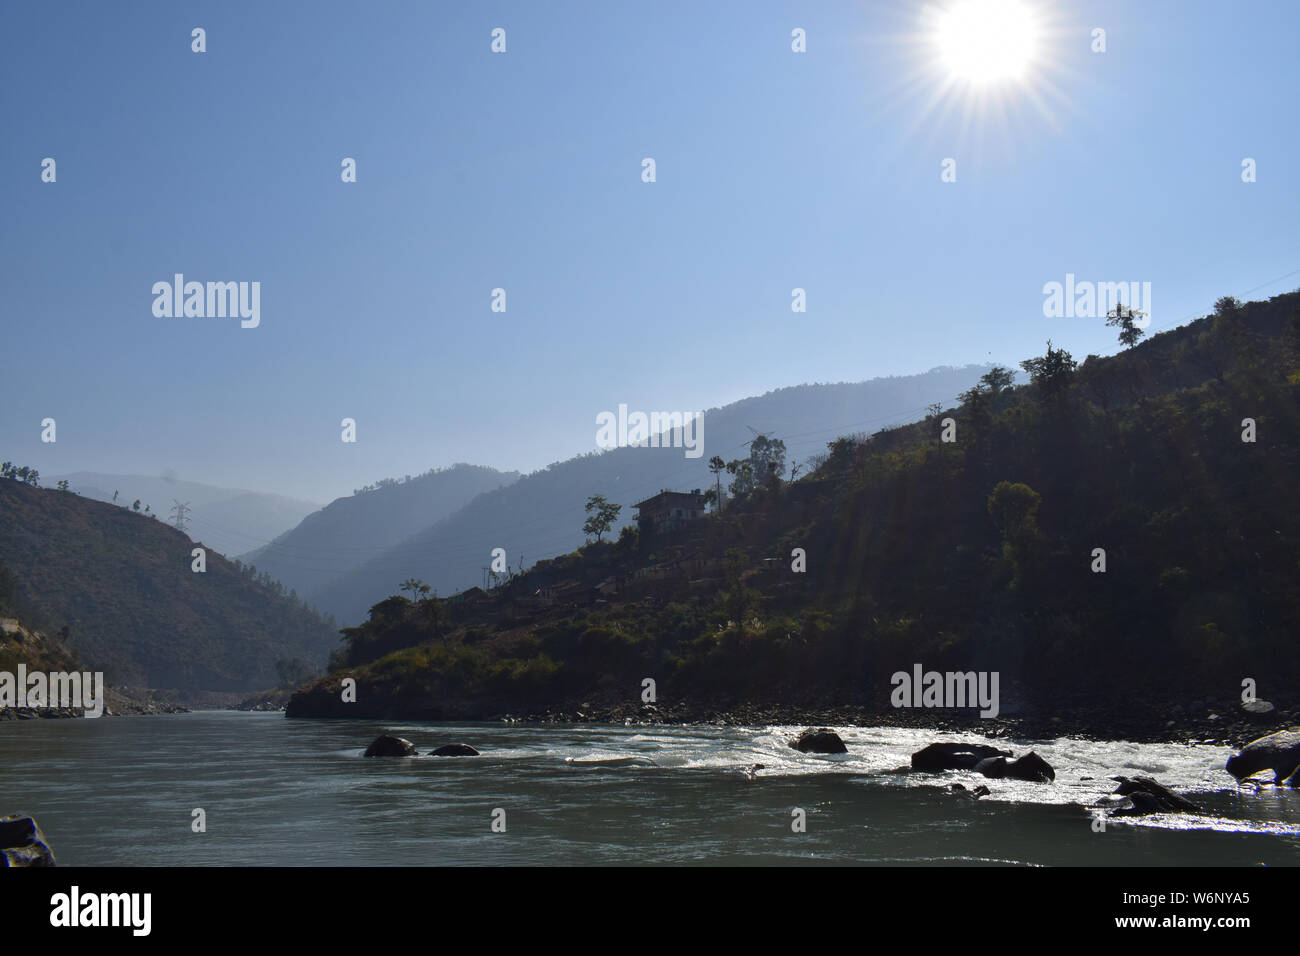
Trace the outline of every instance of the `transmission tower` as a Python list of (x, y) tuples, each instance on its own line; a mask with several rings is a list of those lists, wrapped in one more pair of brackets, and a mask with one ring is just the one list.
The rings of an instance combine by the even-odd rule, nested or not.
[(173, 520), (173, 524), (177, 529), (183, 533), (187, 533), (187, 529), (186, 524), (188, 520), (187, 513), (189, 509), (189, 502), (182, 503), (173, 498), (174, 504), (171, 513)]

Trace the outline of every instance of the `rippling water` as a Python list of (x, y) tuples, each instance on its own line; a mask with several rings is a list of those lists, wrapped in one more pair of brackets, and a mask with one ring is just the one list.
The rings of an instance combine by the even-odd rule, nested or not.
[[(1155, 865), (1300, 864), (1300, 791), (1281, 788), (1239, 789), (1223, 769), (1227, 748), (1083, 741), (989, 741), (1018, 754), (1035, 748), (1058, 772), (1054, 785), (988, 780), (972, 773), (897, 774), (915, 750), (936, 739), (984, 740), (976, 736), (887, 728), (840, 728), (851, 753), (837, 756), (801, 755), (785, 743), (799, 728), (545, 726), (288, 720), (278, 714), (205, 712), (183, 715), (0, 723), (0, 814), (22, 811), (37, 816), (61, 865), (174, 865), (736, 863)], [(1110, 775), (1148, 773), (1206, 808), (1204, 814), (1109, 820), (1104, 833), (1093, 832), (1093, 805), (1114, 787)], [(466, 741), (484, 753), (478, 758), (362, 758), (363, 747), (384, 731), (408, 738), (424, 753), (442, 743)], [(993, 794), (978, 801), (947, 791), (952, 782), (989, 785)], [(191, 810), (206, 810), (207, 833), (191, 833)], [(807, 811), (807, 833), (792, 833), (792, 809)], [(490, 831), (495, 808), (505, 809), (506, 833)]]

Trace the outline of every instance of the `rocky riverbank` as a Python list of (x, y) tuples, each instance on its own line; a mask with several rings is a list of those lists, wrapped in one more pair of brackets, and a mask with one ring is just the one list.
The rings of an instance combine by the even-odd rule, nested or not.
[(748, 726), (780, 725), (877, 726), (925, 729), (943, 733), (971, 733), (988, 737), (1045, 740), (1067, 737), (1095, 740), (1127, 740), (1140, 743), (1182, 742), (1239, 747), (1263, 735), (1300, 724), (1300, 709), (1275, 706), (1271, 711), (1247, 710), (1238, 699), (1221, 701), (1199, 700), (1185, 704), (1144, 704), (1078, 706), (1055, 714), (1023, 713), (982, 719), (976, 712), (935, 709), (884, 709), (848, 706), (819, 709), (778, 705), (696, 706), (687, 703), (652, 705), (620, 704), (608, 707), (582, 705), (562, 710), (517, 715), (505, 714), (499, 719), (530, 723), (686, 724)]
[[(109, 688), (105, 689), (104, 716), (153, 715), (163, 714), (188, 713), (188, 709), (166, 694), (152, 691), (140, 691), (127, 694)], [(63, 707), (0, 707), (0, 721), (42, 719), (65, 719), (86, 717), (83, 708)]]

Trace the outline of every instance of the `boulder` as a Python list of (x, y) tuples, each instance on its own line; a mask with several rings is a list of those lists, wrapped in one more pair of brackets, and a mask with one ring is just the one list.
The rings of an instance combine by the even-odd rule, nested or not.
[(379, 735), (367, 748), (364, 753), (364, 757), (389, 756), (413, 756), (417, 754), (416, 748), (407, 740), (389, 735)]
[(430, 752), (429, 756), (477, 756), (481, 753), (471, 746), (463, 743), (456, 743), (442, 746)]
[(1257, 739), (1250, 742), (1226, 762), (1225, 769), (1239, 781), (1243, 780), (1264, 769), (1272, 769), (1275, 774), (1274, 783), (1279, 783), (1294, 776), (1300, 766), (1300, 732), (1290, 731), (1281, 731)]
[(1011, 756), (1011, 752), (986, 745), (968, 743), (946, 742), (932, 743), (911, 756), (911, 768), (916, 771), (935, 772), (947, 770), (973, 770), (980, 761), (990, 758)]
[(1052, 782), (1055, 776), (1053, 768), (1042, 758), (1033, 751), (1010, 763), (1004, 756), (984, 758), (972, 768), (986, 777), (994, 779), (1009, 778), (1032, 782)]
[(1006, 768), (1006, 776), (1015, 779), (1032, 782), (1049, 782), (1054, 781), (1055, 775), (1054, 769), (1041, 757), (1033, 751), (1008, 764)]
[(54, 855), (45, 841), (44, 834), (35, 820), (30, 816), (14, 815), (0, 818), (0, 867), (34, 867), (55, 865)]
[(789, 742), (791, 747), (805, 753), (809, 752), (829, 754), (847, 753), (847, 748), (837, 733), (829, 728), (808, 728), (801, 733), (798, 738)]
[(1122, 815), (1134, 815), (1157, 812), (1200, 812), (1200, 807), (1169, 790), (1151, 777), (1141, 776), (1130, 778), (1123, 776), (1111, 777), (1120, 785), (1112, 793), (1129, 797), (1134, 807), (1131, 811), (1116, 811)]
[(1261, 722), (1270, 722), (1276, 719), (1276, 707), (1270, 702), (1258, 699), (1243, 702), (1241, 706), (1247, 718)]

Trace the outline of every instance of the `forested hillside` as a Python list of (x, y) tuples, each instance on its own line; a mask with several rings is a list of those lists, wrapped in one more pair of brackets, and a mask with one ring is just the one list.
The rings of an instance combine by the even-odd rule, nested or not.
[[(1214, 314), (1107, 358), (1076, 359), (1055, 346), (1023, 363), (1022, 385), (1012, 387), (1010, 370), (993, 370), (949, 407), (913, 425), (831, 441), (820, 468), (792, 483), (771, 475), (721, 513), (654, 538), (629, 532), (517, 575), (481, 602), (390, 599), (374, 607), (367, 624), (351, 630), (334, 674), (299, 693), (288, 712), (307, 715), (488, 716), (638, 699), (643, 678), (655, 678), (660, 702), (851, 704), (888, 709), (891, 673), (912, 668), (998, 671), (1007, 709), (1194, 705), (1198, 700), (1237, 700), (1248, 678), (1263, 697), (1290, 700), (1300, 674), (1300, 508), (1300, 293), (1260, 302), (1219, 301)], [(338, 682), (345, 674), (358, 680), (357, 704), (340, 704)]]
[(9, 478), (0, 480), (0, 561), (7, 570), (7, 602), (28, 627), (55, 635), (91, 669), (104, 671), (107, 681), (119, 687), (174, 689), (182, 692), (252, 690), (273, 686), (287, 674), (303, 676), (320, 667), (338, 639), (332, 625), (280, 585), (207, 550), (205, 573), (192, 571), (194, 541), (157, 519), (126, 508)]

